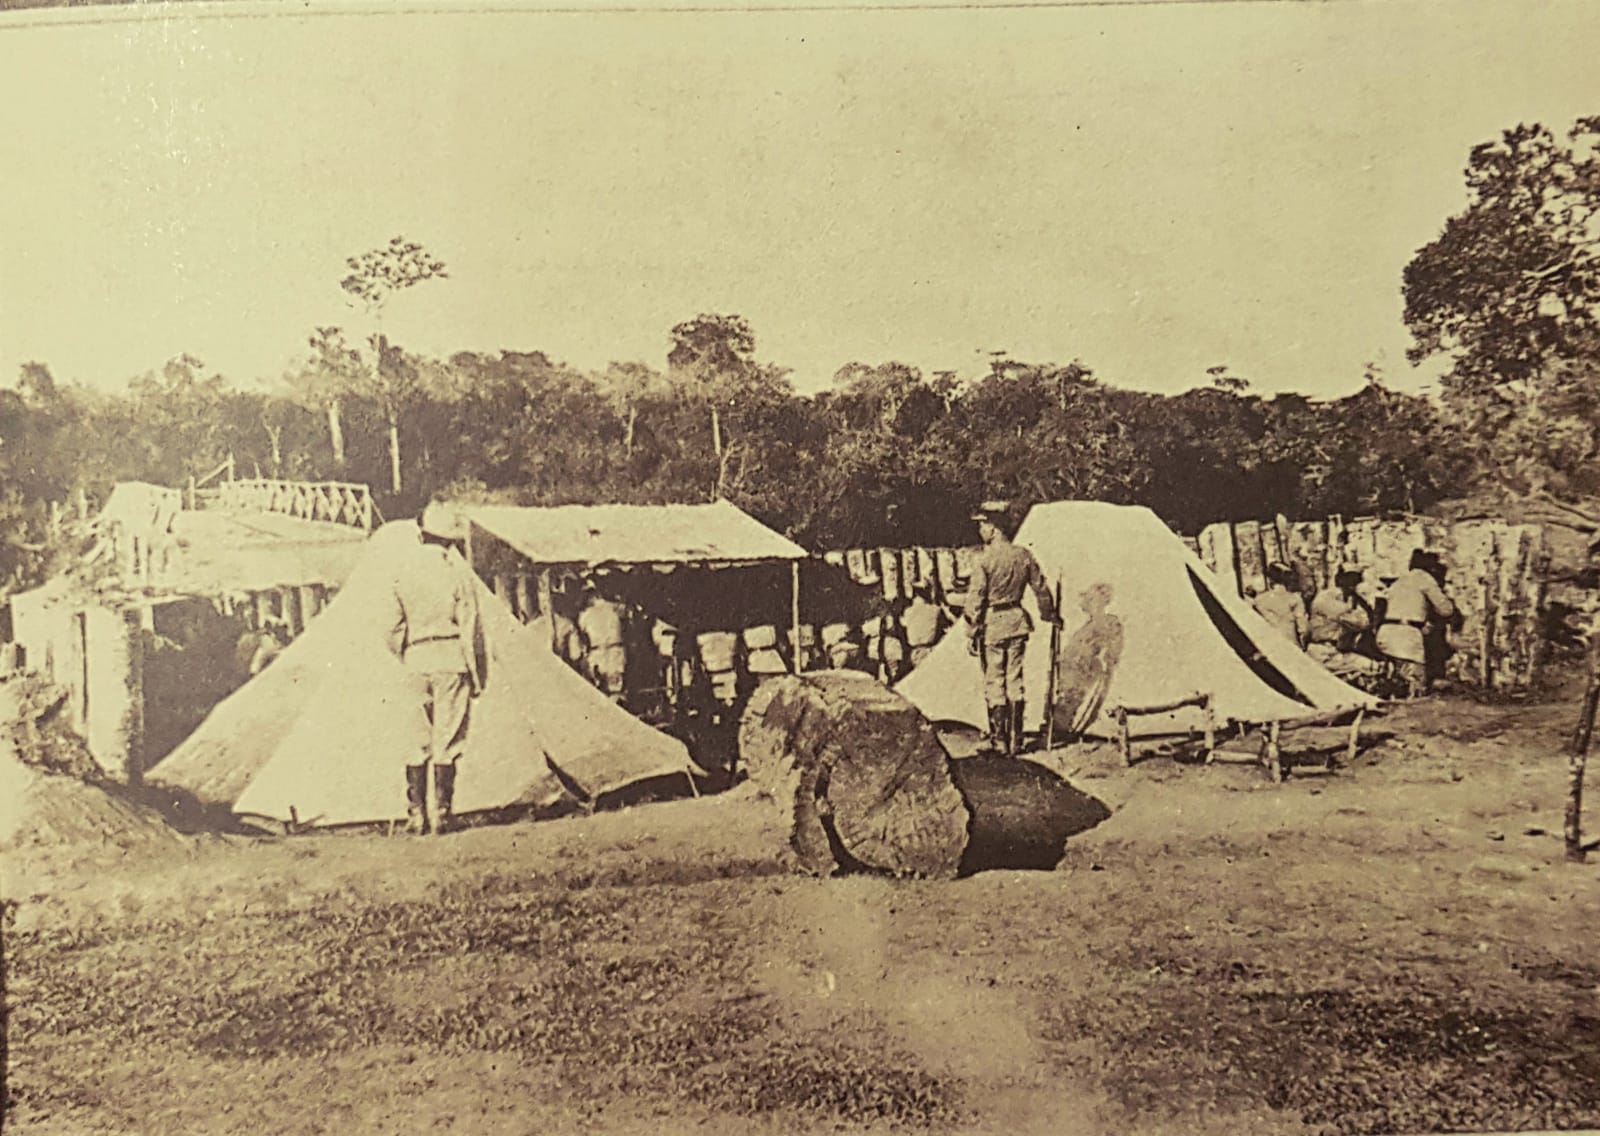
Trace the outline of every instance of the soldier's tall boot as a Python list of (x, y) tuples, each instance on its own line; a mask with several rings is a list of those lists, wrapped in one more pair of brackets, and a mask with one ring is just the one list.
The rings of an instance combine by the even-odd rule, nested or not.
[(1024, 740), (1024, 702), (1009, 703), (1009, 742), (1008, 755), (1014, 757), (1018, 756), (1025, 751)]
[(452, 822), (453, 802), (456, 774), (456, 766), (454, 762), (438, 762), (433, 765), (435, 796), (435, 812), (433, 827), (434, 835), (442, 834), (450, 829)]
[(998, 756), (1007, 752), (1008, 743), (1007, 736), (1009, 728), (1009, 711), (1006, 705), (988, 707), (989, 730), (983, 752)]
[(407, 806), (407, 821), (405, 827), (407, 833), (419, 835), (427, 833), (429, 829), (426, 809), (427, 765), (409, 765), (405, 767)]

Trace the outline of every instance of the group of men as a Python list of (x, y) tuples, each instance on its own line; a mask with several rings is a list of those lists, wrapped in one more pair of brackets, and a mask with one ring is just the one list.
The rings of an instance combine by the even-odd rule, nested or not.
[[(1337, 676), (1362, 685), (1373, 685), (1392, 672), (1410, 698), (1427, 692), (1443, 662), (1439, 657), (1447, 627), (1460, 616), (1444, 588), (1445, 568), (1436, 553), (1420, 549), (1412, 553), (1407, 571), (1388, 585), (1382, 596), (1370, 601), (1360, 590), (1365, 574), (1354, 567), (1337, 572), (1333, 585), (1317, 593), (1309, 606), (1297, 588), (1296, 576), (1290, 566), (1278, 562), (1267, 568), (1267, 588), (1253, 600), (1255, 609), (1274, 627)], [(1042, 621), (1059, 628), (1061, 617), (1038, 563), (1028, 550), (1012, 543), (1012, 513), (1005, 502), (987, 502), (974, 516), (984, 547), (974, 565), (964, 605), (971, 652), (982, 660), (990, 751), (1014, 756), (1022, 750), (1025, 703), (1023, 661), (1032, 623), (1021, 602), (1026, 591), (1033, 591)]]
[(1291, 567), (1278, 562), (1267, 567), (1267, 588), (1252, 601), (1265, 620), (1335, 675), (1361, 685), (1376, 684), (1391, 670), (1409, 697), (1427, 693), (1443, 661), (1438, 657), (1447, 628), (1458, 616), (1456, 606), (1444, 589), (1445, 569), (1437, 554), (1418, 549), (1411, 554), (1407, 571), (1388, 585), (1381, 596), (1369, 598), (1361, 592), (1365, 573), (1354, 567), (1338, 571), (1331, 586), (1315, 594), (1308, 608)]
[[(463, 750), (472, 700), (483, 693), (487, 676), (474, 577), (459, 551), (465, 536), (460, 518), (443, 506), (431, 505), (420, 520), (418, 543), (398, 557), (394, 566), (388, 644), (416, 684), (428, 728), (405, 763), (408, 828), (415, 832), (442, 831), (450, 822), (457, 761)], [(1253, 603), (1265, 619), (1334, 673), (1350, 679), (1373, 677), (1386, 665), (1402, 676), (1410, 693), (1422, 693), (1430, 684), (1428, 638), (1436, 626), (1456, 616), (1455, 606), (1444, 590), (1438, 556), (1418, 549), (1408, 568), (1375, 603), (1361, 594), (1362, 572), (1346, 569), (1307, 606), (1290, 568), (1276, 563), (1268, 570), (1268, 587)], [(1024, 657), (1033, 622), (1021, 601), (1031, 590), (1043, 623), (1059, 627), (1062, 619), (1041, 568), (1030, 551), (1013, 543), (1014, 517), (1007, 502), (986, 502), (973, 516), (983, 548), (975, 559), (962, 603), (971, 652), (981, 660), (990, 752), (1015, 756), (1024, 749), (1025, 704)], [(608, 692), (619, 697), (626, 664), (621, 608), (588, 593), (570, 635), (588, 644), (592, 677)], [(920, 595), (901, 617), (907, 631), (917, 633), (905, 660), (914, 664), (937, 637), (943, 607)], [(427, 789), (433, 788), (431, 816)]]

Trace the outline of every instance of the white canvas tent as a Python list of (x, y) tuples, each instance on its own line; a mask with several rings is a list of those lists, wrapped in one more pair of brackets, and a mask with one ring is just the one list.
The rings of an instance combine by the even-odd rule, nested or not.
[[(1054, 502), (1031, 508), (1015, 540), (1035, 554), (1052, 589), (1060, 595), (1064, 626), (1059, 637), (1055, 708), (1056, 736), (1118, 736), (1117, 709), (1128, 710), (1128, 736), (1155, 736), (1204, 730), (1207, 713), (1197, 705), (1175, 705), (1204, 694), (1216, 724), (1281, 722), (1375, 705), (1373, 698), (1334, 677), (1271, 626), (1217, 577), (1148, 509), (1093, 502)], [(957, 626), (897, 688), (931, 720), (960, 722), (980, 727), (987, 723), (979, 661), (968, 652), (964, 627)], [(1041, 623), (1031, 594), (1023, 601), (1036, 625), (1025, 657), (1028, 729), (1042, 727), (1051, 678), (1049, 628)], [(1159, 707), (1176, 707), (1159, 713), (1140, 713)]]
[[(379, 530), (340, 594), (271, 665), (219, 705), (191, 736), (150, 772), (147, 780), (244, 814), (325, 826), (404, 817), (404, 739), (412, 735), (421, 706), (405, 671), (385, 646), (382, 623), (392, 549), (416, 538), (415, 522), (394, 522)], [(488, 652), (486, 693), (476, 702), (456, 787), (457, 813), (555, 801), (567, 790), (591, 798), (652, 778), (698, 772), (682, 744), (627, 715), (550, 653), (548, 632), (537, 625), (523, 625), (480, 582), (479, 597)]]

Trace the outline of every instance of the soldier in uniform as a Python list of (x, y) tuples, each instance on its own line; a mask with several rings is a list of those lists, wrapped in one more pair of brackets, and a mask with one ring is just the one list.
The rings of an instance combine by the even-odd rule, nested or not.
[(1406, 683), (1408, 696), (1413, 697), (1426, 693), (1430, 687), (1425, 638), (1432, 624), (1452, 619), (1456, 614), (1455, 605), (1438, 582), (1437, 575), (1441, 567), (1435, 554), (1419, 549), (1412, 553), (1408, 571), (1388, 587), (1383, 620), (1377, 630), (1377, 649), (1393, 664)]
[(1361, 569), (1350, 568), (1337, 571), (1333, 586), (1318, 592), (1310, 604), (1307, 653), (1335, 675), (1348, 680), (1374, 678), (1380, 670), (1380, 664), (1363, 650), (1363, 644), (1372, 634), (1373, 606), (1358, 590), (1363, 577)]
[(1023, 661), (1032, 623), (1021, 603), (1025, 590), (1032, 588), (1042, 617), (1048, 624), (1059, 624), (1059, 616), (1040, 567), (1031, 552), (1012, 543), (1011, 509), (1006, 502), (985, 502), (974, 516), (984, 547), (974, 562), (964, 607), (969, 624), (969, 648), (982, 662), (991, 749), (1014, 757), (1021, 749), (1025, 700)]
[(1306, 601), (1296, 589), (1298, 584), (1294, 571), (1290, 566), (1281, 562), (1274, 562), (1266, 568), (1267, 589), (1252, 600), (1252, 605), (1259, 614), (1284, 637), (1303, 649), (1308, 641), (1309, 622)]
[[(419, 521), (419, 543), (396, 559), (392, 584), (388, 645), (417, 683), (428, 725), (427, 736), (420, 739), (417, 752), (406, 756), (408, 832), (444, 832), (452, 811), (457, 761), (464, 750), (471, 701), (484, 689), (484, 647), (473, 574), (457, 548), (466, 536), (462, 520), (446, 507), (430, 503)], [(436, 816), (427, 814), (427, 783), (432, 766)]]

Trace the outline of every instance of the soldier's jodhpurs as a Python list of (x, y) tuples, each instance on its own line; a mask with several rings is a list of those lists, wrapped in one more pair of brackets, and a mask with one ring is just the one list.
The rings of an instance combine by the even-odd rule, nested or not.
[(428, 726), (428, 735), (421, 747), (419, 760), (453, 764), (461, 755), (465, 741), (471, 692), (469, 678), (465, 673), (428, 672), (416, 675), (422, 686), (422, 702)]
[(990, 724), (990, 745), (998, 752), (1015, 757), (1022, 748), (1024, 689), (1023, 666), (1028, 638), (1024, 635), (992, 643), (986, 641), (983, 648), (984, 690)]
[(998, 642), (985, 641), (983, 650), (984, 690), (986, 704), (993, 709), (1024, 701), (1023, 664), (1027, 642), (1027, 636), (1018, 636)]
[[(471, 695), (469, 678), (466, 674), (451, 672), (418, 672), (414, 676), (419, 685), (426, 726), (425, 736), (417, 739), (417, 752), (406, 768), (409, 829), (416, 832), (441, 831), (452, 812), (456, 761), (461, 756), (466, 736)], [(437, 816), (426, 816), (426, 796), (428, 769), (432, 764)]]

